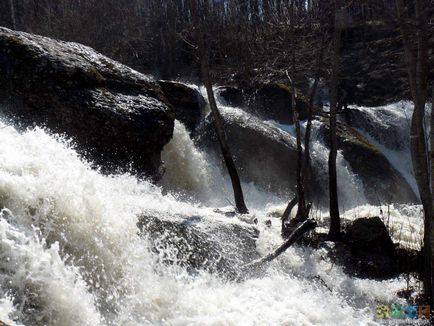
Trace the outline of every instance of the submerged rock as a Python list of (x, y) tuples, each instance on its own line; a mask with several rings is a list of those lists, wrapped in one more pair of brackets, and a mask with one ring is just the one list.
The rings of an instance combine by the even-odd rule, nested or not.
[(234, 223), (230, 221), (211, 221), (204, 222), (204, 218), (198, 216), (190, 217), (176, 216), (169, 219), (164, 219), (154, 216), (140, 216), (138, 226), (141, 235), (150, 241), (152, 250), (158, 254), (162, 262), (169, 264), (176, 264), (187, 269), (191, 273), (203, 270), (231, 277), (235, 277), (238, 267), (260, 257), (256, 250), (256, 242), (259, 232), (254, 226), (242, 223)]
[(77, 145), (79, 152), (108, 171), (133, 169), (145, 175), (158, 179), (162, 172), (160, 154), (163, 147), (172, 137), (174, 117), (159, 86), (149, 78), (80, 44), (59, 41), (44, 37), (0, 28), (0, 102), (2, 114), (25, 127), (36, 125), (45, 126), (54, 132), (64, 134), (72, 138)]

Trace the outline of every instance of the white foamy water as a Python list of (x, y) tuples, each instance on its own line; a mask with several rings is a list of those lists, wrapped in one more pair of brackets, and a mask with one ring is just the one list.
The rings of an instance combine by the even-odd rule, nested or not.
[[(40, 128), (21, 133), (4, 123), (0, 123), (0, 203), (3, 208), (0, 220), (0, 319), (12, 325), (376, 325), (373, 317), (375, 304), (396, 302), (396, 291), (405, 288), (405, 280), (400, 278), (383, 281), (362, 280), (346, 276), (340, 267), (332, 264), (327, 258), (324, 250), (315, 251), (295, 246), (272, 263), (266, 274), (240, 282), (233, 282), (205, 272), (190, 276), (182, 267), (163, 265), (149, 247), (148, 241), (138, 236), (137, 215), (148, 215), (170, 220), (184, 216), (202, 216), (203, 227), (217, 219), (229, 223), (244, 223), (235, 219), (229, 219), (213, 212), (213, 208), (195, 199), (195, 204), (182, 195), (163, 194), (161, 189), (130, 175), (105, 176), (94, 170), (75, 153), (69, 142), (52, 136)], [(206, 157), (195, 148), (182, 126), (176, 125), (174, 144), (169, 144), (165, 156), (170, 159), (181, 152), (187, 154), (168, 167), (167, 182), (178, 182), (176, 187), (202, 192), (204, 197), (208, 196), (201, 183), (213, 177), (212, 166), (205, 163)], [(272, 220), (272, 228), (265, 227), (266, 214), (279, 200), (251, 186), (245, 184), (247, 201), (259, 222), (260, 235), (257, 248), (261, 254), (267, 253), (281, 243), (279, 220)], [(215, 191), (210, 194), (224, 203), (226, 195), (221, 195)], [(184, 174), (178, 181), (175, 172)]]

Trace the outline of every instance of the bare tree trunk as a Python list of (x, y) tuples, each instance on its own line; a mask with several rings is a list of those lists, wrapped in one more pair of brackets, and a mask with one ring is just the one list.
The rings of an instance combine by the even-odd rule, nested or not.
[(246, 206), (240, 181), (236, 167), (234, 162), (227, 142), (222, 119), (217, 107), (212, 87), (212, 84), (209, 75), (209, 70), (208, 59), (205, 57), (201, 57), (201, 65), (202, 77), (206, 90), (213, 118), (213, 122), (224, 160), (231, 179), (236, 207), (237, 211), (242, 214), (246, 214), (249, 212)]
[[(210, 74), (209, 55), (208, 49), (205, 43), (204, 32), (204, 26), (200, 20), (196, 22), (197, 33), (198, 51), (201, 68), (202, 79), (206, 90), (213, 119), (213, 123), (217, 136), (220, 147), (232, 184), (236, 208), (240, 214), (246, 214), (249, 212), (246, 206), (238, 173), (229, 148), (223, 124), (223, 120), (217, 107), (216, 101), (214, 96)], [(192, 0), (191, 2), (193, 15), (198, 17), (198, 13), (196, 1)]]
[(14, 0), (9, 0), (10, 14), (11, 21), (12, 27), (12, 29), (16, 29), (16, 20), (15, 11)]
[[(403, 41), (409, 81), (411, 93), (414, 103), (414, 110), (412, 118), (410, 135), (411, 143), (411, 149), (413, 168), (424, 212), (424, 273), (423, 278), (425, 299), (433, 305), (433, 265), (434, 261), (433, 250), (434, 246), (432, 232), (433, 219), (434, 215), (433, 211), (432, 190), (430, 182), (430, 174), (429, 151), (426, 137), (425, 126), (425, 107), (427, 95), (428, 83), (427, 84), (429, 66), (428, 55), (429, 51), (428, 20), (428, 13), (430, 10), (430, 1), (424, 0), (415, 0), (415, 18), (411, 19), (407, 8), (404, 4), (404, 0), (396, 0), (396, 5), (398, 20), (401, 30)], [(412, 26), (417, 26), (415, 31)]]
[(321, 73), (321, 69), (323, 62), (325, 43), (325, 39), (326, 38), (322, 37), (317, 64), (314, 80), (311, 91), (310, 97), (309, 99), (308, 116), (305, 134), (304, 143), (305, 151), (304, 149), (303, 180), (304, 188), (306, 192), (306, 197), (310, 200), (311, 193), (310, 189), (310, 185), (312, 174), (311, 160), (310, 153), (310, 142), (312, 125), (314, 100), (315, 98)]
[(303, 170), (303, 152), (301, 138), (301, 132), (299, 116), (299, 109), (296, 102), (295, 75), (295, 24), (294, 5), (294, 1), (292, 1), (290, 6), (291, 32), (290, 30), (291, 46), (291, 76), (288, 76), (290, 80), (291, 86), (291, 111), (293, 115), (293, 121), (295, 125), (296, 132), (297, 160), (297, 178), (297, 189), (298, 207), (296, 216), (296, 220), (300, 221), (306, 218), (305, 209), (305, 200), (302, 174)]
[(337, 137), (336, 133), (337, 125), (337, 94), (339, 67), (339, 62), (340, 40), (341, 36), (338, 24), (338, 10), (337, 5), (335, 0), (334, 11), (334, 16), (333, 45), (333, 50), (331, 68), (330, 93), (330, 150), (328, 163), (329, 173), (329, 184), (330, 218), (330, 223), (329, 238), (335, 240), (340, 236), (340, 219), (337, 188), (337, 171), (336, 167), (337, 151)]

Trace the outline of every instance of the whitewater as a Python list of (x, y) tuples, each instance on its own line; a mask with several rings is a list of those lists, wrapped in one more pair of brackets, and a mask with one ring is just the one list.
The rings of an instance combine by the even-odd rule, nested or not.
[[(73, 142), (40, 128), (18, 131), (11, 122), (2, 120), (0, 124), (0, 203), (2, 208), (0, 222), (0, 320), (10, 325), (377, 325), (374, 315), (376, 304), (405, 303), (395, 295), (398, 291), (406, 288), (407, 282), (404, 276), (382, 281), (360, 279), (347, 276), (341, 268), (328, 260), (326, 249), (315, 250), (298, 246), (292, 247), (271, 264), (266, 274), (237, 282), (204, 271), (191, 276), (182, 266), (164, 264), (157, 253), (151, 250), (149, 241), (138, 233), (137, 216), (157, 216), (164, 220), (173, 220), (183, 216), (201, 216), (204, 225), (215, 220), (241, 224), (249, 222), (236, 218), (229, 218), (215, 211), (216, 207), (227, 208), (231, 201), (231, 193), (227, 179), (217, 163), (196, 147), (182, 124), (176, 121), (174, 137), (162, 154), (166, 164), (166, 173), (159, 187), (129, 174), (104, 175), (77, 154)], [(243, 183), (247, 204), (260, 232), (256, 248), (262, 256), (281, 244), (279, 219), (270, 218), (270, 213), (283, 210), (286, 200), (256, 188), (253, 183)], [(421, 240), (421, 223), (417, 206), (393, 206), (389, 207), (394, 239), (410, 247), (418, 247)], [(358, 203), (344, 213), (344, 217), (351, 219), (364, 216), (378, 216), (381, 208), (363, 204), (361, 197), (354, 200)], [(342, 176), (355, 177), (341, 158), (340, 168)], [(314, 217), (320, 220), (327, 214), (316, 210)], [(324, 149), (317, 144), (315, 155), (322, 155)], [(271, 219), (273, 226), (267, 227), (264, 222)]]

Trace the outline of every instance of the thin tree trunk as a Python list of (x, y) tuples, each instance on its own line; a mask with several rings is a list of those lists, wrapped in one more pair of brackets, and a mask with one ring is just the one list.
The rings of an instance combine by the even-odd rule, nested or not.
[(231, 180), (234, 196), (236, 208), (240, 214), (246, 214), (249, 212), (245, 203), (242, 189), (238, 173), (230, 151), (230, 149), (227, 143), (227, 138), (224, 129), (223, 120), (217, 107), (216, 101), (214, 96), (210, 74), (209, 55), (207, 46), (205, 44), (204, 31), (204, 27), (198, 16), (197, 4), (195, 0), (191, 1), (193, 15), (196, 17), (197, 36), (199, 60), (200, 60), (202, 80), (206, 89), (208, 99), (213, 119), (213, 124), (224, 160)]
[(310, 97), (309, 99), (308, 116), (305, 134), (304, 143), (305, 151), (304, 149), (303, 180), (304, 188), (306, 193), (305, 196), (309, 199), (311, 197), (310, 184), (312, 176), (312, 172), (310, 152), (310, 142), (312, 125), (313, 115), (313, 111), (314, 101), (317, 90), (320, 77), (323, 60), (325, 44), (325, 39), (326, 38), (322, 37), (318, 59), (317, 64), (315, 75), (314, 82), (312, 86)]
[(294, 208), (298, 201), (297, 194), (288, 204), (281, 218), (281, 234), (283, 238), (287, 238), (290, 234), (289, 221), (289, 217), (293, 208)]
[(299, 116), (299, 110), (296, 101), (295, 76), (295, 24), (294, 5), (294, 1), (292, 1), (290, 7), (291, 29), (290, 33), (291, 41), (291, 76), (288, 76), (290, 80), (291, 86), (291, 110), (293, 117), (293, 121), (295, 125), (296, 133), (297, 159), (297, 169), (296, 169), (298, 207), (296, 216), (296, 220), (300, 221), (305, 218), (307, 218), (305, 214), (305, 198), (304, 193), (302, 171), (303, 173), (303, 152), (301, 138), (301, 132)]
[(337, 187), (337, 171), (336, 167), (337, 151), (337, 137), (336, 133), (337, 125), (337, 90), (338, 84), (340, 39), (341, 37), (339, 28), (337, 25), (338, 20), (337, 11), (338, 9), (335, 1), (334, 15), (335, 23), (333, 34), (333, 48), (331, 72), (330, 91), (330, 150), (328, 163), (329, 173), (329, 187), (330, 223), (329, 238), (335, 240), (340, 236), (340, 220)]
[(16, 20), (15, 11), (14, 0), (9, 0), (10, 14), (11, 21), (12, 27), (12, 29), (16, 29)]
[(213, 119), (214, 128), (215, 128), (220, 147), (232, 184), (236, 208), (239, 213), (246, 214), (249, 212), (246, 206), (238, 173), (227, 142), (222, 119), (217, 107), (209, 75), (209, 68), (206, 57), (202, 57), (201, 62), (202, 77), (205, 86)]
[[(428, 84), (427, 85), (429, 67), (428, 56), (429, 47), (428, 24), (429, 1), (419, 0), (415, 0), (415, 25), (404, 4), (403, 0), (396, 0), (397, 17), (401, 30), (407, 67), (408, 77), (412, 96), (414, 103), (414, 110), (412, 118), (410, 136), (413, 168), (424, 212), (424, 265), (423, 274), (424, 292), (425, 300), (434, 305), (433, 288), (433, 265), (434, 261), (433, 250), (434, 244), (432, 234), (432, 228), (434, 215), (433, 210), (433, 202), (430, 173), (430, 158), (425, 129), (425, 108)], [(412, 30), (412, 25), (417, 26), (417, 31)]]

